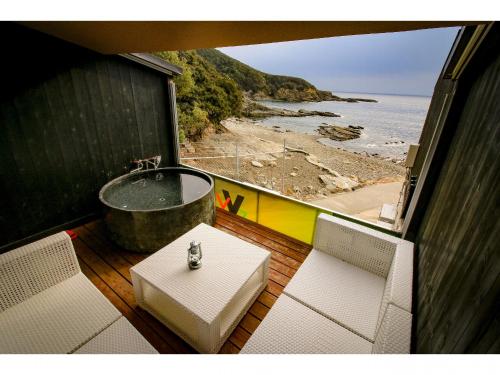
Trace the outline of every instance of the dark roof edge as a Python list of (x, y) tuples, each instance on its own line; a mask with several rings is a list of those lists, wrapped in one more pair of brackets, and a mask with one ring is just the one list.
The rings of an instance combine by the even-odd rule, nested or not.
[(183, 71), (181, 67), (177, 66), (166, 61), (154, 55), (147, 53), (126, 53), (118, 55), (158, 71), (173, 77), (182, 74)]

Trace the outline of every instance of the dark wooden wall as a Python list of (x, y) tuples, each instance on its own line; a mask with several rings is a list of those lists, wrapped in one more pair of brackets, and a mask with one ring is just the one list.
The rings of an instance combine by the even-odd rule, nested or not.
[(441, 172), (434, 182), (434, 189), (416, 237), (417, 253), (415, 350), (420, 353), (500, 353), (500, 140), (500, 68), (499, 31), (497, 26), (489, 35), (458, 82), (449, 120), (454, 122), (454, 132), (448, 135), (449, 147), (443, 164), (434, 166)]
[(3, 38), (0, 100), (0, 251), (12, 247), (12, 243), (79, 220), (99, 212), (98, 190), (109, 180), (127, 172), (132, 160), (157, 155), (162, 155), (162, 167), (173, 164), (173, 137), (169, 117), (168, 76), (119, 56), (104, 56), (11, 23), (0, 23), (0, 33), (8, 37)]

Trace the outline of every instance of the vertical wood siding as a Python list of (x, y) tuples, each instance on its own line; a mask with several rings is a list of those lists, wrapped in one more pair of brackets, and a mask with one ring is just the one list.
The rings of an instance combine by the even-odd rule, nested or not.
[(483, 50), (474, 57), (475, 63), (468, 67), (468, 73), (458, 82), (457, 93), (463, 103), (448, 153), (417, 236), (418, 259), (416, 351), (420, 353), (500, 353), (500, 161), (500, 57), (496, 38), (495, 44), (490, 39)]
[(118, 56), (104, 56), (14, 25), (2, 25), (2, 31), (18, 37), (8, 45), (11, 53), (6, 68), (1, 73), (2, 79), (0, 111), (0, 247), (24, 238), (99, 212), (98, 190), (109, 180), (127, 172), (132, 160), (161, 154), (163, 166), (172, 165), (172, 141), (167, 76)]

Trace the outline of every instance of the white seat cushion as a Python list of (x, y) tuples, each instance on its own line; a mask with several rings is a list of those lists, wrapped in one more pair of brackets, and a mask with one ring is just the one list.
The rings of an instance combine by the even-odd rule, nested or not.
[(345, 354), (354, 353), (369, 354), (372, 350), (371, 343), (289, 297), (282, 294), (275, 303), (264, 319), (239, 353), (246, 354), (317, 354), (340, 353)]
[(0, 353), (70, 353), (91, 339), (104, 329), (120, 318), (121, 314), (81, 272), (74, 276), (39, 293), (21, 303), (13, 306), (0, 313)]
[(158, 353), (146, 340), (128, 321), (125, 317), (122, 317), (75, 352), (75, 354), (156, 354)]
[(320, 251), (313, 249), (285, 289), (284, 293), (301, 302), (332, 320), (374, 343), (376, 329), (382, 297), (384, 292), (385, 279)]

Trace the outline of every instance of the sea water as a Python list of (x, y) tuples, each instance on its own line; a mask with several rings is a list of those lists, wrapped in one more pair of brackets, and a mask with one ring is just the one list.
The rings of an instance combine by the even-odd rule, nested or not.
[(297, 132), (309, 134), (317, 134), (318, 127), (323, 124), (346, 126), (350, 125), (363, 127), (361, 138), (347, 141), (335, 141), (328, 138), (319, 138), (319, 142), (332, 147), (363, 153), (376, 154), (385, 157), (403, 159), (408, 149), (410, 144), (417, 144), (421, 133), (430, 102), (431, 97), (394, 95), (350, 93), (339, 93), (333, 94), (344, 97), (375, 99), (377, 103), (365, 102), (351, 103), (330, 101), (293, 103), (274, 101), (261, 101), (265, 106), (297, 111), (300, 109), (333, 112), (342, 116), (338, 117), (310, 116), (306, 117), (271, 117), (258, 121), (264, 125), (270, 127), (277, 126)]

